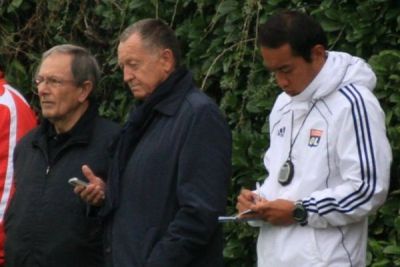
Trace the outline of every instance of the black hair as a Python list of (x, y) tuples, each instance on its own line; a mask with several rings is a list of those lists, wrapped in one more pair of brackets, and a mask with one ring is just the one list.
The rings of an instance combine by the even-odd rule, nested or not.
[(259, 26), (258, 33), (258, 42), (262, 47), (277, 48), (285, 44), (289, 44), (294, 55), (303, 57), (307, 62), (311, 62), (311, 49), (316, 45), (321, 45), (327, 50), (327, 37), (320, 24), (317, 22), (310, 16), (304, 13), (297, 11), (284, 11), (270, 17), (266, 23)]
[(171, 50), (173, 54), (175, 62), (175, 67), (179, 67), (181, 60), (181, 51), (180, 47), (179, 42), (173, 30), (164, 22), (162, 20), (149, 18), (150, 19), (144, 19), (137, 22), (126, 28), (122, 33), (119, 39), (120, 42), (124, 42), (131, 36), (136, 33), (138, 33), (142, 39), (145, 44), (149, 47), (153, 47), (165, 49), (166, 48)]

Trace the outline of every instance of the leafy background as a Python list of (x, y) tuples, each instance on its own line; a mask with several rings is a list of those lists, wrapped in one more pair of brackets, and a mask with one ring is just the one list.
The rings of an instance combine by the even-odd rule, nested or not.
[[(375, 91), (386, 114), (386, 123), (394, 157), (391, 178), (391, 192), (385, 205), (375, 214), (371, 216), (368, 249), (368, 266), (400, 266), (400, 215), (400, 187), (399, 183), (400, 159), (400, 104), (400, 0), (323, 0), (319, 1), (293, 0), (137, 0), (0, 0), (0, 58), (8, 65), (7, 74), (8, 80), (22, 91), (34, 107), (38, 108), (37, 100), (31, 92), (32, 85), (31, 80), (42, 52), (57, 44), (72, 43), (88, 47), (101, 63), (103, 76), (98, 93), (101, 114), (112, 119), (123, 123), (133, 98), (122, 82), (122, 77), (116, 63), (116, 49), (118, 36), (125, 27), (139, 19), (150, 17), (161, 18), (175, 29), (185, 54), (185, 63), (193, 72), (198, 86), (217, 101), (226, 115), (233, 134), (233, 172), (227, 213), (233, 213), (236, 197), (241, 187), (253, 187), (256, 181), (265, 179), (265, 173), (262, 163), (263, 154), (269, 143), (267, 118), (275, 98), (280, 91), (263, 66), (256, 43), (256, 27), (279, 9), (298, 9), (308, 12), (320, 21), (329, 36), (329, 49), (344, 51), (361, 57), (368, 61), (378, 75), (378, 85)], [(224, 254), (227, 267), (255, 266), (255, 244), (257, 232), (246, 224), (224, 224), (225, 240)]]

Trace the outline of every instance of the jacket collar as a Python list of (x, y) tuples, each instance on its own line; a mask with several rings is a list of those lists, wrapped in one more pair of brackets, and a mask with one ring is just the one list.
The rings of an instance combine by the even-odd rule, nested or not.
[[(88, 143), (92, 135), (93, 130), (95, 121), (95, 117), (97, 117), (98, 113), (97, 109), (97, 105), (93, 104), (89, 104), (89, 107), (78, 121), (72, 128), (71, 130), (61, 135), (68, 136), (69, 139), (66, 144), (67, 145), (75, 143)], [(53, 126), (47, 119), (43, 119), (40, 125), (38, 130), (33, 138), (33, 144), (43, 147), (46, 147), (47, 137), (56, 134)]]
[(182, 67), (182, 69), (177, 71), (183, 71), (182, 78), (177, 80), (177, 82), (171, 85), (169, 85), (174, 87), (170, 94), (164, 99), (157, 104), (154, 109), (163, 114), (167, 116), (173, 116), (177, 112), (181, 105), (186, 95), (188, 90), (194, 86), (193, 78), (191, 73), (187, 70)]

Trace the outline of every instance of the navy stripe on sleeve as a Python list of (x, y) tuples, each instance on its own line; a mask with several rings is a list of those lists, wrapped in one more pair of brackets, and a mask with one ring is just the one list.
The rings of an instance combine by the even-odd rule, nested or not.
[(308, 211), (323, 215), (335, 211), (343, 213), (348, 213), (352, 211), (368, 201), (373, 197), (376, 187), (376, 165), (368, 115), (363, 97), (353, 85), (349, 85), (339, 90), (350, 103), (354, 127), (354, 131), (356, 139), (360, 167), (361, 183), (359, 187), (354, 191), (341, 199), (329, 198), (325, 198), (317, 201), (313, 198), (304, 201), (304, 205)]

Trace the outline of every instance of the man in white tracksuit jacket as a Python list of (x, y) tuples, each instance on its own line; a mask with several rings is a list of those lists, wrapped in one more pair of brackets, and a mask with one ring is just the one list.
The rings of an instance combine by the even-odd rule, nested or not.
[(376, 84), (376, 77), (367, 63), (346, 53), (326, 51), (326, 38), (321, 27), (310, 17), (302, 13), (290, 11), (275, 15), (259, 29), (259, 41), (265, 65), (275, 76), (277, 82), (284, 92), (277, 98), (269, 118), (270, 132), (270, 146), (264, 158), (264, 163), (269, 175), (257, 193), (244, 189), (239, 196), (237, 206), (239, 213), (249, 208), (256, 213), (244, 216), (261, 218), (257, 250), (259, 267), (328, 267), (365, 266), (368, 226), (367, 217), (385, 201), (389, 185), (391, 151), (386, 135), (384, 114), (372, 91)]

